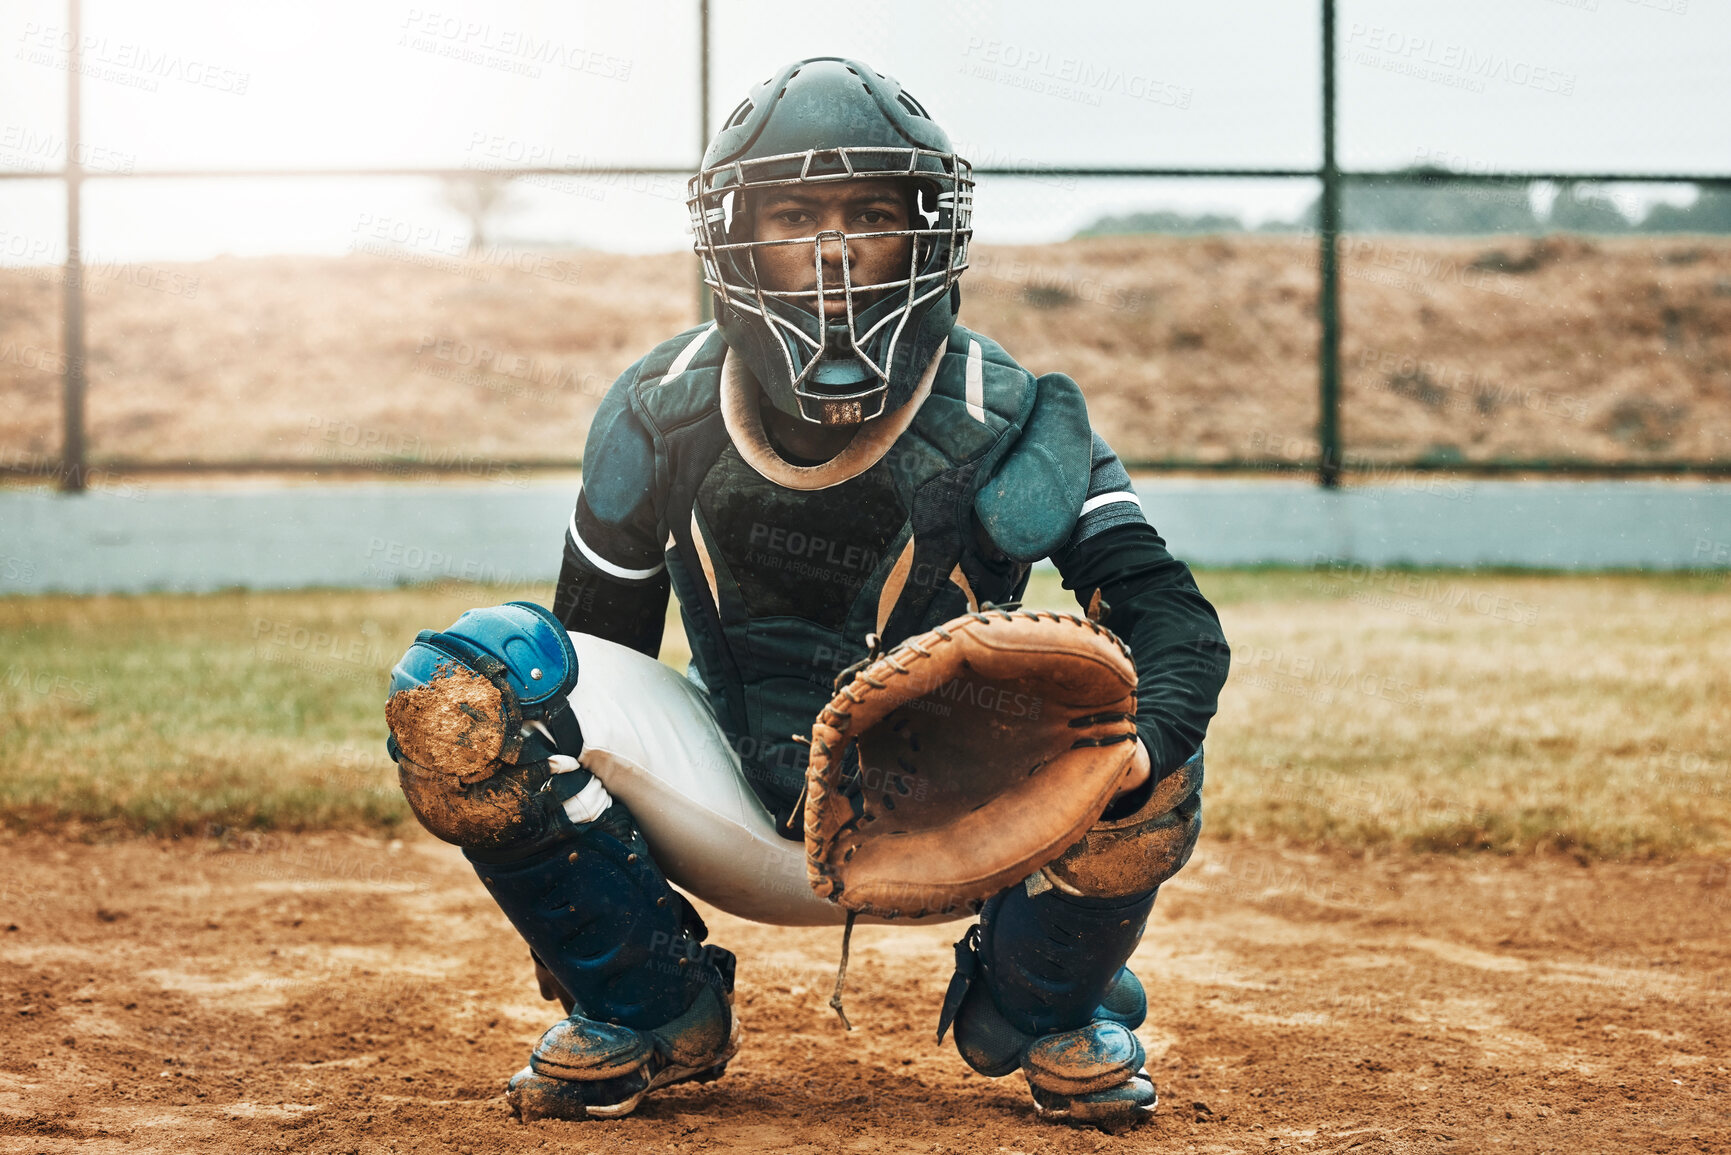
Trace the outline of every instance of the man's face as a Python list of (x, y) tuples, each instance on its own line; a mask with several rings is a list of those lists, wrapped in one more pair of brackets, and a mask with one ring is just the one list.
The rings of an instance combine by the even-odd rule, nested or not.
[[(905, 182), (889, 179), (858, 179), (769, 189), (759, 194), (754, 210), (753, 239), (760, 242), (810, 237), (826, 231), (845, 234), (851, 285), (859, 287), (907, 278), (912, 237), (870, 235), (909, 229), (909, 200)], [(811, 244), (765, 246), (754, 251), (761, 287), (777, 291), (812, 291), (818, 287)], [(846, 317), (846, 306), (843, 294), (842, 243), (827, 239), (822, 246), (824, 292), (822, 314), (826, 320)], [(807, 307), (816, 311), (816, 300), (807, 298)]]

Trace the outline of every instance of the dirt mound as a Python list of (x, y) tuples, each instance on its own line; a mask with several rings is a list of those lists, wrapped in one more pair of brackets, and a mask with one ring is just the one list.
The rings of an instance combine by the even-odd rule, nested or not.
[(1091, 1151), (1159, 1146), (1204, 1151), (1730, 1151), (1731, 891), (1723, 863), (1583, 867), (1559, 860), (1345, 859), (1212, 841), (1163, 893), (1134, 965), (1147, 983), (1154, 1014), (1141, 1032), (1163, 1100), (1155, 1120), (1128, 1139), (1037, 1123), (1019, 1077), (987, 1081), (932, 1037), (957, 927), (860, 929), (848, 978), (854, 1033), (844, 1034), (826, 1004), (840, 932), (754, 926), (705, 909), (715, 940), (737, 951), (745, 1047), (721, 1081), (652, 1095), (637, 1115), (621, 1121), (520, 1125), (508, 1117), (502, 1086), (556, 1012), (538, 996), (526, 951), (455, 850), (423, 837), (399, 843), (331, 836), (87, 846), (26, 837), (0, 846), (8, 882), (0, 897), (0, 1149), (39, 1152), (295, 1150), (321, 1152), (572, 1150)]
[[(89, 290), (89, 431), (94, 459), (351, 462), (385, 459), (444, 463), (478, 479), (508, 479), (515, 462), (577, 458), (599, 396), (635, 358), (695, 320), (695, 272), (690, 255), (526, 254), (511, 259), (422, 261), (410, 253), (219, 260), (164, 268), (151, 278), (93, 273)], [(1345, 444), (1349, 452), (1383, 460), (1731, 458), (1731, 243), (1711, 238), (1348, 238), (1342, 241)], [(1128, 460), (1308, 459), (1316, 453), (1316, 260), (1315, 243), (1298, 237), (1098, 237), (1047, 246), (977, 248), (963, 284), (963, 322), (999, 340), (1033, 370), (1068, 372), (1083, 386), (1096, 425)], [(37, 462), (59, 451), (58, 270), (0, 269), (0, 400), (10, 417), (0, 436), (0, 462)]]

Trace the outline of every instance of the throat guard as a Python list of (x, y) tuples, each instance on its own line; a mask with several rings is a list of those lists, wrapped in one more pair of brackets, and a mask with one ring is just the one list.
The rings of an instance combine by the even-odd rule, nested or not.
[[(947, 136), (897, 82), (856, 61), (827, 57), (798, 61), (755, 89), (717, 133), (688, 189), (687, 206), (706, 282), (714, 292), (717, 322), (725, 340), (747, 363), (775, 407), (791, 415), (826, 426), (856, 424), (901, 406), (912, 396), (923, 369), (947, 340), (961, 303), (958, 279), (967, 266), (973, 184), (970, 165), (955, 154)], [(851, 180), (900, 178), (911, 187), (910, 228), (851, 234), (856, 237), (910, 238), (908, 264), (890, 281), (855, 285), (845, 235), (831, 231), (789, 240), (756, 241), (750, 199), (764, 190)], [(769, 245), (810, 246), (816, 275), (815, 288), (776, 291), (761, 284), (757, 255)], [(827, 242), (842, 247), (841, 286), (826, 283), (822, 247)], [(845, 316), (824, 319), (823, 301), (839, 294), (846, 304)]]

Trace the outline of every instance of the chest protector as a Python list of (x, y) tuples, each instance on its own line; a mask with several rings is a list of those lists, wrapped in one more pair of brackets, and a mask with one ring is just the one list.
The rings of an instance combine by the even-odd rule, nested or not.
[(958, 326), (930, 366), (911, 403), (861, 428), (850, 447), (825, 465), (802, 469), (777, 455), (762, 432), (756, 387), (713, 328), (692, 331), (665, 344), (644, 360), (630, 399), (654, 445), (656, 516), (693, 657), (692, 677), (704, 687), (755, 791), (780, 820), (791, 813), (803, 784), (807, 750), (797, 740), (832, 693), (834, 675), (867, 654), (867, 634), (878, 634), (886, 647), (958, 615), (974, 603), (1016, 601), (1026, 586), (1030, 565), (1068, 541), (1085, 500), (1091, 460), (1091, 434), (1079, 389), (1061, 374), (1035, 378), (993, 342)]

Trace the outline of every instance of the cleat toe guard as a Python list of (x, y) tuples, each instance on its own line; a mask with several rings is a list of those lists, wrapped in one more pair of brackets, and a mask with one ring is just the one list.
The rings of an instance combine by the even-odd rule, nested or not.
[(1111, 1133), (1127, 1131), (1153, 1116), (1158, 1100), (1156, 1088), (1145, 1070), (1139, 1070), (1127, 1080), (1105, 1090), (1074, 1096), (1057, 1094), (1030, 1084), (1041, 1119), (1092, 1126)]
[(1146, 1056), (1141, 1043), (1129, 1029), (1116, 1022), (1096, 1021), (1080, 1029), (1047, 1035), (1031, 1043), (1023, 1052), (1021, 1064), (1031, 1086), (1057, 1095), (1076, 1096), (1100, 1092), (1126, 1082), (1142, 1068)]

